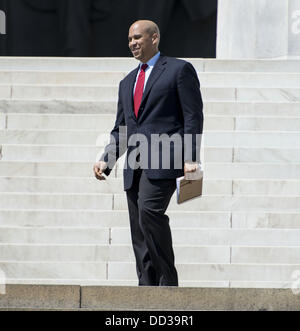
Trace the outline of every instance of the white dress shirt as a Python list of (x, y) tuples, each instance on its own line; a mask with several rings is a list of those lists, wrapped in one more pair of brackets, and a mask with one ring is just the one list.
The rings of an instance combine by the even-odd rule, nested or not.
[[(145, 75), (144, 90), (145, 90), (146, 85), (150, 75), (154, 67), (160, 56), (160, 52), (159, 52), (154, 56), (146, 63), (148, 66), (145, 71)], [(142, 67), (143, 63), (140, 63), (139, 68), (135, 82), (133, 93), (134, 94), (136, 87), (137, 82), (141, 69), (141, 65)]]

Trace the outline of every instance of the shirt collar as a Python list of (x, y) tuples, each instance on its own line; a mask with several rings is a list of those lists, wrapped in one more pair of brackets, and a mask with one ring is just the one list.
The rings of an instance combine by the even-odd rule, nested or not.
[[(160, 52), (159, 52), (151, 58), (147, 63), (148, 67), (154, 67), (160, 56)], [(140, 69), (141, 67), (143, 63), (140, 63)]]

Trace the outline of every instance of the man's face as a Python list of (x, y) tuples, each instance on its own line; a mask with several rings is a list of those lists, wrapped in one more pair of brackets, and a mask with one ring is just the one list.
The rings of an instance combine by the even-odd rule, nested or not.
[(155, 56), (156, 48), (157, 34), (153, 34), (152, 37), (148, 32), (144, 31), (147, 30), (140, 24), (135, 24), (130, 28), (128, 37), (129, 43), (129, 47), (132, 53), (135, 58), (136, 59), (143, 62), (147, 62), (154, 54)]

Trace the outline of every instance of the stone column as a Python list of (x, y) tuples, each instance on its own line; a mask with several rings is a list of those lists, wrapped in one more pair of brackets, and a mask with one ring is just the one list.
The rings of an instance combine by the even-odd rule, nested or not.
[(300, 57), (300, 0), (218, 0), (218, 7), (217, 48), (217, 58), (224, 59), (236, 59), (243, 58), (254, 59), (283, 58)]

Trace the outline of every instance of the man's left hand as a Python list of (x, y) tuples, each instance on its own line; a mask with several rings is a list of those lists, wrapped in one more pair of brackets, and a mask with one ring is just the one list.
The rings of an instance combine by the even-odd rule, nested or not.
[(197, 170), (198, 164), (196, 163), (187, 163), (187, 161), (184, 165), (184, 174), (194, 172)]
[(188, 180), (198, 180), (202, 178), (203, 176), (203, 172), (202, 167), (200, 163), (192, 162), (185, 162), (184, 171), (185, 179)]

